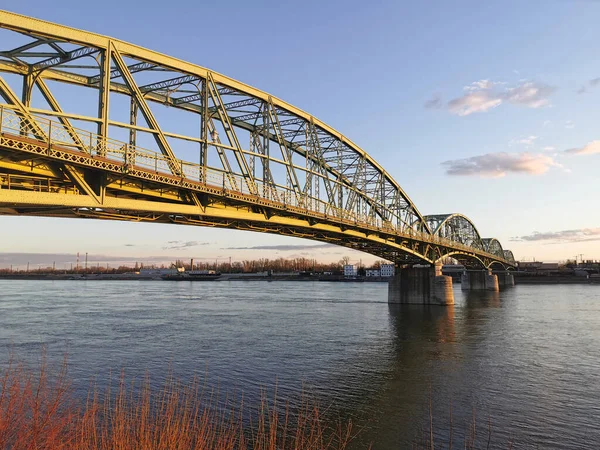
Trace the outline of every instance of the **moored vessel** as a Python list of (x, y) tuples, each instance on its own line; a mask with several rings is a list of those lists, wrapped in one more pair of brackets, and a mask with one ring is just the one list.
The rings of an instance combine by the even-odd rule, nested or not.
[(213, 281), (219, 279), (222, 273), (211, 270), (201, 270), (199, 271), (184, 271), (171, 274), (167, 274), (160, 277), (164, 280), (171, 281)]

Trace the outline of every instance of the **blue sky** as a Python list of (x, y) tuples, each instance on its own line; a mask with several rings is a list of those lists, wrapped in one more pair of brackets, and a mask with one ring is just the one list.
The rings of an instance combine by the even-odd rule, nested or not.
[[(28, 1), (10, 4), (11, 11), (108, 35), (196, 63), (255, 86), (304, 109), (339, 130), (367, 151), (395, 177), (423, 214), (460, 212), (472, 218), (483, 236), (495, 236), (520, 259), (563, 260), (583, 253), (585, 258), (600, 259), (600, 201), (597, 194), (600, 148), (599, 105), (600, 101), (600, 41), (597, 37), (600, 2), (590, 0), (410, 2), (303, 1), (205, 2), (181, 1), (168, 6), (163, 2), (106, 1), (94, 4), (63, 0), (59, 2)], [(78, 220), (0, 217), (0, 225), (12, 238), (3, 244), (4, 252), (90, 253), (144, 258), (159, 255), (173, 255), (243, 259), (251, 257), (304, 256), (335, 260), (346, 254), (369, 261), (369, 256), (341, 249), (309, 249), (314, 243), (276, 236), (202, 228)], [(182, 249), (173, 249), (169, 241), (191, 244)], [(276, 247), (243, 251), (233, 247)]]

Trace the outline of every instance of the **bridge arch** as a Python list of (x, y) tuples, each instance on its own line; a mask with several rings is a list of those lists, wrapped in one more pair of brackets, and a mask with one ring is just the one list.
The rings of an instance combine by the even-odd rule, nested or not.
[(493, 270), (506, 271), (510, 266), (501, 262), (497, 261), (492, 261), (490, 265), (489, 264), (489, 268)]
[(484, 250), (484, 246), (478, 230), (472, 221), (467, 217), (458, 213), (452, 213), (453, 214), (429, 215), (425, 216), (424, 218), (432, 232), (434, 236), (450, 239), (461, 244), (480, 250)]
[(484, 246), (484, 250), (504, 260), (505, 255), (502, 246), (499, 241), (495, 238), (483, 238), (482, 241)]
[(509, 263), (513, 263), (514, 264), (516, 262), (512, 251), (510, 250), (504, 250), (504, 257)]
[(488, 266), (485, 261), (481, 257), (476, 254), (462, 251), (454, 251), (444, 255), (444, 257), (451, 257), (457, 260), (461, 263), (467, 267), (487, 268)]

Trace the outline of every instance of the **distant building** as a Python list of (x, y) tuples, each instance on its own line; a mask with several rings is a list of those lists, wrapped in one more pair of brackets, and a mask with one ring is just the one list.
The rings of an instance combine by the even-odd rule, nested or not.
[(393, 277), (395, 274), (395, 265), (393, 264), (381, 264), (380, 269), (380, 276), (383, 277)]
[(367, 269), (365, 273), (366, 277), (380, 277), (380, 270), (374, 269)]
[(356, 277), (357, 275), (357, 269), (354, 265), (350, 264), (346, 264), (348, 265), (344, 265), (344, 276), (347, 277)]
[(539, 261), (519, 261), (518, 264), (518, 270), (521, 271), (532, 272), (536, 272), (538, 269), (543, 263)]
[(559, 271), (559, 263), (545, 263), (541, 261), (528, 261), (526, 262), (518, 262), (518, 270), (531, 273), (547, 273), (553, 271)]

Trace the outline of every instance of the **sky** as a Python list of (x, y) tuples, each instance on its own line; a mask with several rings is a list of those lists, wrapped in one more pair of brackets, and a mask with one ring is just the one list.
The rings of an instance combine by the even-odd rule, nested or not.
[[(458, 212), (470, 217), (483, 237), (495, 237), (520, 260), (561, 261), (582, 254), (584, 259), (600, 259), (600, 199), (597, 193), (600, 164), (600, 69), (598, 27), (600, 0), (462, 1), (303, 1), (203, 2), (183, 0), (171, 6), (151, 0), (142, 4), (127, 0), (86, 3), (64, 0), (57, 2), (30, 0), (1, 6), (15, 12), (125, 40), (206, 67), (266, 91), (320, 118), (364, 149), (396, 179), (423, 215)], [(370, 262), (377, 259), (366, 254), (294, 238), (237, 231), (167, 225), (24, 217), (0, 217), (4, 237), (0, 252), (72, 255), (87, 252), (107, 261), (126, 259), (150, 261), (173, 258), (240, 259), (305, 256), (331, 262), (347, 255), (354, 261)]]

